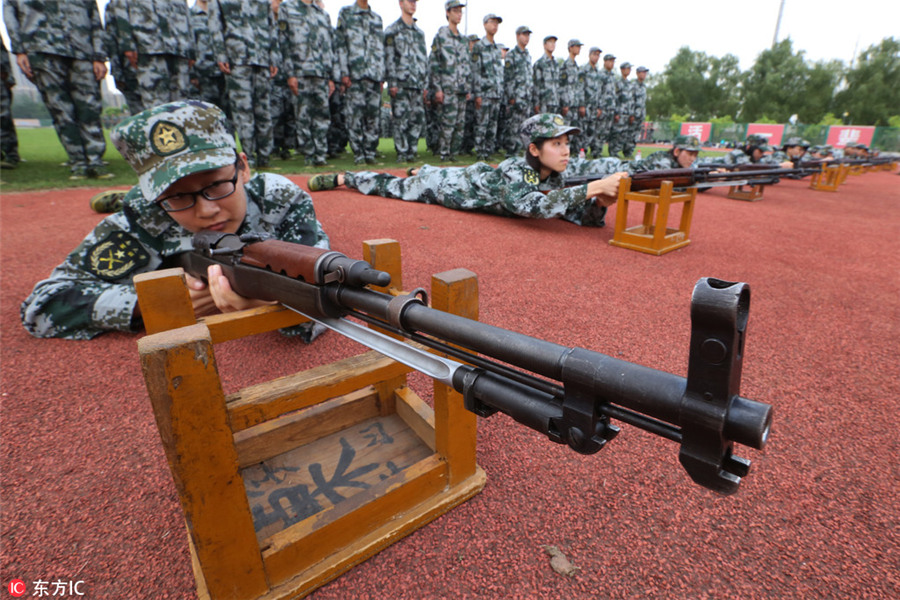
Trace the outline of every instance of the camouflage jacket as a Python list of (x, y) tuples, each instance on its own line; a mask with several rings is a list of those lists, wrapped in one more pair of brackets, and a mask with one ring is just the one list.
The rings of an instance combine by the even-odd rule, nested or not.
[(331, 80), (336, 82), (340, 80), (339, 62), (334, 47), (334, 33), (328, 13), (318, 7), (315, 3), (307, 4), (299, 0), (287, 0), (280, 5), (278, 15), (279, 44), (283, 55), (282, 70), (286, 77), (313, 77)]
[(607, 71), (604, 67), (600, 69), (601, 83), (601, 88), (599, 108), (611, 115), (616, 113), (617, 104), (616, 85), (615, 75), (611, 71)]
[(635, 123), (641, 123), (646, 116), (646, 111), (647, 91), (646, 84), (636, 80), (631, 84), (632, 90), (632, 113), (635, 118)]
[(533, 104), (533, 78), (531, 58), (527, 49), (523, 50), (517, 45), (507, 53), (506, 61), (504, 67), (505, 100), (515, 99), (517, 103)]
[(441, 26), (433, 39), (429, 61), (430, 89), (434, 92), (441, 91), (446, 94), (467, 94), (471, 92), (471, 56), (468, 49), (468, 42), (465, 37), (460, 34), (453, 34), (449, 26)]
[(196, 77), (202, 80), (207, 80), (211, 78), (221, 76), (222, 72), (218, 68), (209, 29), (209, 22), (208, 13), (201, 9), (196, 4), (191, 9), (190, 17), (195, 43), (195, 53), (196, 61), (192, 68), (192, 77)]
[(537, 105), (553, 107), (558, 107), (560, 103), (559, 82), (560, 81), (559, 66), (557, 60), (545, 53), (535, 63), (533, 67), (533, 78), (534, 82), (533, 97), (533, 105)]
[(712, 157), (707, 157), (699, 160), (694, 164), (701, 165), (739, 165), (752, 163), (752, 157), (744, 152), (741, 148), (737, 148), (722, 156)]
[(5, 0), (3, 15), (10, 41), (10, 50), (15, 54), (43, 53), (91, 61), (105, 61), (107, 57), (104, 31), (96, 0), (69, 0), (63, 1), (43, 0)]
[(341, 77), (349, 77), (351, 81), (365, 79), (381, 83), (384, 79), (384, 40), (382, 17), (370, 9), (362, 9), (356, 3), (341, 8), (337, 21), (335, 47), (338, 56)]
[(616, 106), (615, 113), (620, 116), (620, 124), (627, 121), (627, 117), (633, 115), (633, 99), (632, 82), (619, 76), (615, 81)]
[(584, 97), (584, 80), (582, 72), (575, 61), (570, 56), (563, 64), (560, 69), (560, 106), (575, 108), (586, 105), (583, 103)]
[(603, 82), (601, 73), (602, 69), (597, 65), (593, 65), (589, 62), (582, 66), (580, 75), (583, 83), (582, 88), (582, 98), (580, 101), (580, 106), (585, 106), (591, 113), (601, 107), (601, 97)]
[(135, 51), (139, 54), (156, 55), (170, 55), (194, 59), (194, 39), (187, 4), (168, 0), (128, 0), (124, 3), (125, 19), (120, 20), (121, 31), (120, 44), (120, 52)]
[(489, 41), (486, 36), (474, 44), (472, 51), (472, 59), (473, 95), (476, 97), (500, 99), (503, 95), (504, 81), (504, 69), (501, 49), (494, 43)]
[(616, 159), (601, 159), (597, 160), (571, 159), (565, 174), (555, 173), (543, 181), (522, 157), (506, 159), (496, 167), (481, 162), (465, 167), (438, 167), (423, 165), (416, 176), (403, 178), (381, 173), (346, 173), (347, 185), (365, 194), (440, 205), (451, 209), (484, 212), (504, 216), (514, 216), (532, 218), (561, 218), (584, 226), (602, 226), (606, 210), (586, 198), (587, 185), (565, 187), (564, 176), (591, 174), (607, 175), (621, 169), (621, 162)]
[(216, 61), (235, 65), (268, 67), (281, 65), (279, 53), (274, 14), (269, 0), (210, 0), (208, 5), (209, 15), (209, 33)]
[[(168, 258), (191, 249), (192, 234), (180, 226), (156, 205), (143, 199), (138, 185), (125, 196), (125, 209), (104, 219), (47, 279), (39, 282), (21, 306), (20, 312), (23, 325), (34, 337), (59, 337), (71, 339), (89, 339), (109, 330), (134, 331), (141, 326), (133, 316), (137, 298), (132, 279), (135, 274), (166, 268)], [(316, 218), (312, 201), (308, 194), (284, 177), (271, 174), (253, 176), (245, 187), (247, 198), (247, 214), (238, 233), (265, 232), (283, 240), (328, 248), (328, 238)]]
[(418, 90), (426, 89), (428, 77), (428, 67), (427, 48), (424, 33), (415, 23), (408, 25), (399, 18), (384, 31), (385, 59), (385, 79), (389, 88), (402, 88)]

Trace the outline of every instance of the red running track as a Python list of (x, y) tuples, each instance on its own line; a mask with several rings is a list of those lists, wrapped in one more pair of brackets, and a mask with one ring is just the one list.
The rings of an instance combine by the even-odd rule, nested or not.
[[(463, 266), (479, 274), (482, 320), (568, 345), (577, 345), (681, 375), (686, 372), (690, 293), (698, 277), (707, 276), (750, 282), (753, 294), (741, 393), (775, 405), (775, 427), (766, 452), (745, 451), (755, 464), (738, 495), (724, 499), (692, 484), (678, 465), (676, 445), (627, 426), (609, 448), (591, 457), (578, 456), (501, 416), (479, 421), (478, 460), (489, 476), (483, 493), (316, 592), (316, 600), (358, 598), (900, 598), (900, 521), (897, 416), (900, 403), (900, 198), (897, 174), (873, 173), (850, 178), (838, 193), (811, 191), (803, 181), (787, 181), (766, 190), (762, 202), (729, 201), (719, 189), (699, 196), (689, 247), (658, 258), (607, 245), (613, 231), (582, 228), (563, 222), (500, 218), (337, 191), (316, 194), (317, 211), (338, 250), (359, 258), (361, 240), (391, 237), (402, 242), (406, 287), (427, 286), (432, 273)], [(109, 334), (89, 342), (32, 339), (19, 325), (18, 304), (99, 219), (87, 202), (96, 189), (2, 195), (2, 423), (2, 582), (47, 580), (81, 581), (89, 599), (158, 599), (195, 597), (184, 524), (143, 385), (134, 335)], [(222, 345), (217, 352), (228, 391), (358, 352), (359, 348), (331, 333), (307, 347), (274, 333)], [(572, 579), (554, 573), (541, 546), (557, 545), (580, 570)], [(424, 396), (426, 381), (412, 379)]]

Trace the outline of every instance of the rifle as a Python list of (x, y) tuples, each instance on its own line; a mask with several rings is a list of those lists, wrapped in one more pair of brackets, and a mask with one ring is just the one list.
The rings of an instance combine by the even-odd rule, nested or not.
[[(631, 176), (631, 190), (636, 191), (660, 188), (663, 181), (672, 181), (674, 188), (694, 188), (703, 189), (722, 186), (747, 185), (766, 185), (778, 183), (782, 177), (810, 175), (820, 169), (796, 168), (791, 169), (773, 168), (767, 165), (742, 165), (733, 171), (721, 171), (716, 167), (709, 167), (653, 170), (636, 173)], [(586, 175), (565, 178), (565, 187), (581, 185), (603, 178), (607, 175)]]
[[(619, 433), (619, 428), (610, 422), (615, 419), (680, 443), (680, 461), (694, 482), (722, 494), (735, 493), (751, 462), (732, 454), (735, 442), (760, 450), (766, 443), (772, 420), (772, 406), (739, 396), (745, 332), (749, 311), (749, 285), (702, 278), (694, 288), (691, 311), (692, 329), (687, 379), (577, 347), (567, 347), (429, 308), (423, 289), (397, 297), (366, 288), (367, 284), (387, 286), (391, 276), (340, 253), (272, 239), (253, 234), (242, 236), (202, 230), (193, 237), (194, 250), (181, 255), (178, 262), (191, 274), (205, 279), (208, 265), (218, 264), (239, 295), (277, 302), (449, 386), (463, 395), (465, 408), (485, 418), (499, 412), (585, 455), (597, 452)], [(411, 340), (411, 345), (349, 320), (348, 315)], [(432, 354), (420, 346), (446, 354), (453, 359)]]

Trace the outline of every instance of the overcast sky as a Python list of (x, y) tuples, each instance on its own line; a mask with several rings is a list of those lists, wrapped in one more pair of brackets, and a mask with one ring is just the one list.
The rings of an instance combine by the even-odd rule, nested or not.
[[(591, 0), (470, 0), (465, 10), (462, 28), (483, 36), (482, 17), (494, 12), (504, 19), (497, 36), (497, 41), (511, 47), (515, 44), (515, 28), (527, 24), (534, 32), (528, 48), (534, 60), (540, 56), (542, 38), (550, 33), (559, 37), (556, 57), (565, 57), (567, 40), (578, 37), (585, 45), (577, 62), (587, 62), (587, 50), (593, 45), (618, 56), (617, 65), (624, 61), (646, 66), (653, 72), (660, 72), (682, 45), (718, 57), (731, 53), (739, 57), (742, 71), (750, 68), (760, 52), (772, 45), (781, 0), (756, 0), (752, 2), (729, 2), (721, 0), (644, 0), (639, 2)], [(848, 64), (857, 53), (887, 37), (900, 37), (900, 0), (785, 0), (779, 39), (791, 37), (795, 50), (804, 50), (808, 61), (839, 59)], [(446, 23), (443, 0), (420, 0), (417, 17), (429, 45), (438, 28)], [(394, 0), (370, 0), (370, 4), (388, 26), (399, 16), (398, 2)], [(326, 9), (335, 23), (341, 6), (350, 4), (350, 0), (325, 0)], [(108, 0), (98, 0), (102, 10)]]

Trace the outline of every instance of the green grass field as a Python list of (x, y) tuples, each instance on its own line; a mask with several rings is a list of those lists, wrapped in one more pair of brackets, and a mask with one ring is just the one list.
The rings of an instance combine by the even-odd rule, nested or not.
[[(85, 187), (119, 187), (137, 184), (137, 176), (109, 141), (104, 158), (109, 164), (108, 169), (117, 176), (109, 180), (91, 180), (69, 181), (69, 167), (60, 164), (67, 160), (67, 156), (53, 128), (20, 129), (17, 132), (19, 140), (19, 153), (23, 160), (16, 169), (0, 171), (0, 191), (8, 192), (60, 188)], [(290, 160), (273, 159), (272, 166), (277, 168), (279, 174), (309, 174), (360, 169), (354, 165), (352, 154), (348, 148), (341, 156), (331, 161), (324, 167), (306, 167), (302, 157), (294, 155)], [(379, 153), (382, 157), (377, 164), (367, 168), (377, 170), (406, 167), (397, 163), (392, 139), (382, 138), (379, 145)], [(423, 162), (437, 163), (437, 159), (425, 150), (424, 140), (420, 140), (419, 154)], [(474, 156), (461, 156), (456, 165), (466, 165), (475, 162)], [(648, 146), (638, 146), (645, 156), (658, 148)], [(500, 162), (505, 156), (496, 154), (493, 162)], [(702, 152), (701, 156), (714, 153)]]

